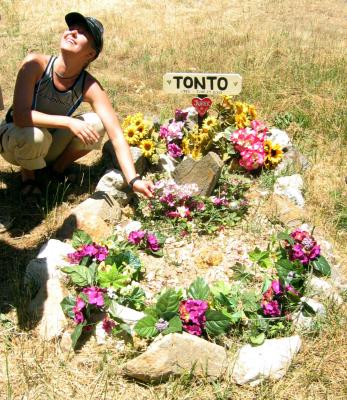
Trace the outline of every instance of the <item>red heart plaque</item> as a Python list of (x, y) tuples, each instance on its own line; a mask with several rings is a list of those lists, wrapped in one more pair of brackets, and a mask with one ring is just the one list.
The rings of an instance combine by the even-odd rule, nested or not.
[(192, 100), (192, 104), (193, 106), (196, 110), (200, 117), (203, 117), (206, 113), (207, 111), (210, 107), (212, 103), (212, 101), (210, 98), (206, 97), (207, 98), (193, 98)]

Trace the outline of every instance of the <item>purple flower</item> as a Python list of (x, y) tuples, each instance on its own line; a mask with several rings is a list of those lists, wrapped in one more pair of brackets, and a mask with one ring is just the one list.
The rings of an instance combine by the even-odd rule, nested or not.
[(147, 245), (150, 250), (154, 251), (154, 252), (159, 250), (160, 248), (159, 243), (157, 238), (154, 234), (150, 233), (148, 233), (147, 236)]
[(275, 295), (281, 295), (283, 293), (282, 290), (281, 285), (279, 280), (273, 280), (271, 284), (271, 287)]
[(168, 153), (171, 157), (176, 158), (181, 157), (183, 154), (181, 148), (177, 145), (173, 143), (169, 143), (171, 144), (168, 144)]
[(181, 302), (179, 309), (180, 318), (183, 324), (183, 329), (189, 333), (194, 335), (201, 336), (202, 332), (206, 322), (206, 318), (205, 314), (208, 308), (208, 302), (201, 300), (197, 300), (189, 299)]
[(229, 204), (228, 200), (224, 197), (213, 197), (211, 198), (214, 205), (218, 207), (221, 206), (228, 206)]
[(73, 253), (69, 253), (67, 256), (71, 264), (79, 264), (81, 260), (85, 257), (90, 257), (95, 261), (101, 261), (105, 260), (108, 254), (108, 250), (107, 247), (101, 246), (97, 244), (93, 243), (91, 244), (83, 245), (81, 248)]
[(175, 121), (177, 122), (182, 121), (186, 121), (188, 114), (188, 112), (184, 112), (184, 111), (180, 109), (176, 109), (175, 114)]
[(193, 335), (200, 336), (202, 335), (202, 328), (198, 325), (189, 325), (185, 324), (187, 325), (183, 325), (184, 331), (185, 329), (188, 333)]
[(167, 126), (166, 125), (162, 125), (160, 128), (160, 133), (159, 131), (160, 136), (162, 139), (166, 139), (169, 135), (169, 131)]
[(156, 324), (155, 323), (155, 328), (160, 332), (161, 332), (167, 328), (168, 328), (169, 324), (169, 322), (161, 318), (160, 318)]
[(266, 302), (262, 302), (262, 306), (263, 312), (265, 316), (276, 317), (280, 316), (281, 314), (281, 312), (278, 301), (276, 300), (271, 300), (273, 301)]
[(199, 201), (196, 205), (196, 210), (199, 211), (204, 211), (206, 208), (205, 203), (201, 201)]
[(112, 331), (112, 329), (116, 326), (115, 321), (112, 320), (106, 317), (103, 320), (102, 327), (105, 331), (106, 333), (110, 335)]
[(88, 297), (89, 304), (93, 304), (97, 306), (98, 307), (102, 307), (104, 304), (104, 294), (103, 296), (104, 291), (103, 289), (96, 287), (93, 286), (93, 287), (84, 288), (82, 292), (89, 296)]
[(137, 231), (133, 231), (129, 233), (128, 237), (128, 241), (133, 244), (136, 245), (137, 245), (141, 242), (145, 235), (145, 231), (139, 230)]
[(287, 248), (289, 251), (289, 257), (292, 261), (299, 260), (303, 265), (307, 265), (311, 261), (319, 257), (320, 253), (320, 246), (316, 242), (314, 238), (306, 231), (298, 229), (291, 233), (291, 237), (294, 239), (295, 243), (294, 245), (287, 244)]
[(77, 323), (75, 324), (80, 324), (84, 322), (85, 319), (83, 313), (80, 311), (76, 311), (78, 312), (75, 312), (74, 321)]

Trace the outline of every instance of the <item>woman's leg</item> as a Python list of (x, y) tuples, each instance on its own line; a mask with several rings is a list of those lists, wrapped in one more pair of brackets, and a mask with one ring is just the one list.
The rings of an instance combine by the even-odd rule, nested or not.
[(53, 134), (53, 142), (45, 161), (52, 164), (53, 170), (59, 173), (63, 173), (69, 165), (76, 160), (87, 154), (92, 150), (96, 149), (100, 149), (105, 130), (101, 121), (97, 114), (90, 112), (91, 113), (86, 113), (76, 117), (82, 119), (92, 125), (98, 133), (100, 137), (98, 142), (92, 145), (86, 145), (78, 138), (74, 136), (70, 131), (62, 129), (56, 130)]

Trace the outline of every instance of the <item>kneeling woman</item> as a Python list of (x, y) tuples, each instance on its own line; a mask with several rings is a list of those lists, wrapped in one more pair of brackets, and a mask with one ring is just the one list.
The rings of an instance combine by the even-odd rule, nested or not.
[[(22, 183), (22, 195), (39, 194), (40, 190), (35, 177), (35, 171), (42, 169), (48, 164), (55, 175), (62, 176), (69, 165), (92, 150), (100, 147), (103, 135), (106, 131), (113, 145), (119, 163), (127, 181), (135, 191), (151, 197), (152, 183), (141, 180), (136, 173), (128, 145), (124, 137), (116, 115), (105, 92), (99, 83), (85, 68), (97, 58), (103, 47), (103, 25), (93, 17), (85, 17), (78, 13), (74, 12), (66, 15), (67, 30), (63, 33), (60, 44), (60, 54), (56, 57), (30, 53), (24, 60), (18, 74), (15, 88), (13, 105), (7, 114), (5, 123), (0, 126), (0, 152), (4, 159), (10, 163), (21, 167)], [(76, 118), (71, 116), (83, 101), (90, 104), (94, 112), (84, 114)]]

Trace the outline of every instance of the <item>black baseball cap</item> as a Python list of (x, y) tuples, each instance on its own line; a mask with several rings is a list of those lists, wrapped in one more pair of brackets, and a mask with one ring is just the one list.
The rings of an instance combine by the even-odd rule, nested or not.
[(104, 29), (102, 23), (96, 19), (92, 17), (86, 17), (81, 14), (77, 12), (72, 12), (65, 15), (65, 20), (69, 28), (74, 24), (81, 24), (86, 27), (92, 36), (94, 40), (95, 46), (97, 53), (96, 58), (102, 50), (103, 46), (103, 35)]

